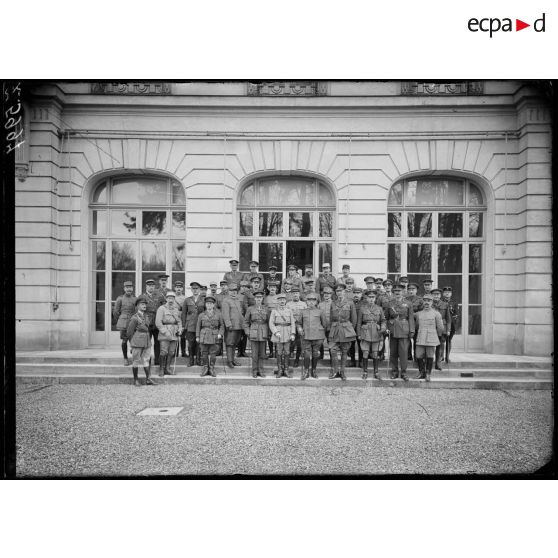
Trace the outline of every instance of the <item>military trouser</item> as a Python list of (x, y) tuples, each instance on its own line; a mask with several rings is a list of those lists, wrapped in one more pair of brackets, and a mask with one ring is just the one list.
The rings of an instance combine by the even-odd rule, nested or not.
[(441, 361), (445, 354), (446, 337), (445, 333), (439, 337), (440, 343), (436, 348), (435, 357), (435, 366), (437, 369), (441, 369)]
[(385, 352), (386, 339), (388, 336), (388, 334), (384, 332), (382, 334), (382, 341), (380, 342), (380, 346), (378, 354), (378, 356), (380, 360), (384, 360)]
[(214, 344), (199, 344), (200, 348), (201, 356), (202, 361), (207, 368), (208, 373), (214, 373), (216, 358), (218, 350), (218, 345), (222, 341), (218, 340), (218, 342)]
[(154, 349), (154, 364), (159, 366), (160, 356), (160, 344), (158, 340), (159, 330), (155, 325), (149, 325), (149, 335), (152, 340), (153, 345)]
[(245, 356), (247, 346), (248, 338), (243, 330), (240, 330), (240, 336), (237, 344), (238, 352), (238, 357)]
[[(345, 379), (345, 370), (348, 352), (350, 347), (351, 343), (350, 341), (342, 342), (337, 342), (329, 341), (330, 348), (330, 352), (332, 360), (332, 369), (330, 374), (330, 378), (340, 375), (342, 379)], [(340, 370), (339, 368), (338, 353), (341, 357)]]
[(251, 340), (250, 342), (251, 348), (252, 374), (260, 374), (262, 377), (264, 374), (264, 363), (263, 359), (265, 356), (266, 345), (266, 341), (255, 341)]
[(304, 354), (304, 369), (308, 370), (311, 365), (312, 370), (316, 369), (318, 360), (320, 355), (320, 349), (323, 344), (323, 339), (313, 340), (308, 340), (304, 339), (302, 342), (302, 346)]
[(161, 367), (165, 364), (164, 368), (167, 374), (172, 366), (173, 358), (175, 357), (178, 343), (178, 340), (160, 340), (160, 362)]
[(186, 339), (188, 344), (189, 360), (189, 365), (192, 366), (195, 364), (200, 364), (199, 349), (199, 345), (196, 341), (196, 331), (192, 332), (188, 331), (186, 334)]
[(396, 372), (399, 370), (398, 363), (399, 362), (402, 374), (406, 372), (408, 363), (407, 360), (409, 337), (399, 338), (390, 337), (390, 363), (392, 372)]
[(362, 358), (362, 354), (360, 340), (357, 339), (351, 343), (351, 346), (349, 350), (348, 355), (351, 359), (353, 365), (355, 363), (357, 359), (357, 353), (358, 355), (358, 361), (360, 362)]
[(290, 342), (289, 358), (293, 358), (294, 355), (298, 363), (302, 352), (302, 344), (300, 335), (297, 331), (295, 334), (295, 340)]
[(182, 357), (186, 357), (186, 331), (184, 330), (181, 335), (180, 338), (180, 352)]
[(437, 348), (433, 346), (429, 346), (419, 345), (416, 348), (416, 355), (417, 359), (428, 358), (433, 358), (435, 354), (435, 349)]

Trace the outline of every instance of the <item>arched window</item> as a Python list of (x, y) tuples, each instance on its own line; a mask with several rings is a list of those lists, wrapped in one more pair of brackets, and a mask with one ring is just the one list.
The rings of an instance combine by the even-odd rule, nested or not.
[(249, 262), (254, 259), (260, 263), (259, 270), (266, 276), (270, 266), (275, 264), (281, 277), (285, 277), (287, 265), (293, 264), (300, 268), (309, 263), (313, 265), (315, 275), (325, 262), (333, 264), (333, 248), (335, 201), (333, 193), (326, 184), (314, 178), (290, 176), (259, 178), (245, 185), (239, 193), (237, 209), (239, 267), (241, 271), (249, 272)]
[(177, 280), (184, 280), (186, 229), (185, 196), (182, 185), (166, 177), (130, 175), (105, 179), (93, 189), (90, 203), (91, 221), (90, 231), (92, 262), (92, 298), (94, 322), (92, 326), (92, 343), (112, 343), (109, 332), (114, 331), (116, 322), (112, 317), (112, 311), (116, 298), (123, 293), (123, 281), (133, 280), (136, 295), (143, 292), (146, 280), (166, 273), (171, 276), (172, 284)]
[(486, 217), (486, 203), (480, 188), (470, 181), (456, 178), (432, 177), (421, 177), (398, 182), (390, 189), (388, 203), (388, 276), (394, 280), (406, 275), (411, 282), (417, 282), (422, 291), (422, 280), (431, 276), (436, 287), (452, 286), (453, 290), (453, 300), (460, 304), (461, 318), (457, 326), (457, 347), (462, 340), (464, 349), (480, 348), (480, 336), (482, 332), (482, 295)]

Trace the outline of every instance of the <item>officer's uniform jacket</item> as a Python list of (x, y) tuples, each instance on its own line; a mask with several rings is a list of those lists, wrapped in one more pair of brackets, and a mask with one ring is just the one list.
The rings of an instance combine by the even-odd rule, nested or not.
[(272, 309), (278, 307), (279, 304), (277, 299), (277, 295), (266, 295), (264, 299), (263, 303), (268, 309), (268, 313), (270, 313)]
[(331, 322), (329, 338), (329, 342), (339, 343), (346, 342), (350, 342), (356, 340), (356, 333), (355, 328), (357, 321), (357, 315), (354, 303), (350, 300), (338, 300), (332, 302), (330, 312)]
[(450, 331), (455, 331), (457, 323), (459, 316), (459, 306), (457, 302), (453, 302), (450, 300), (451, 301), (447, 301), (449, 308), (451, 319), (451, 324)]
[(300, 320), (296, 322), (297, 328), (302, 339), (307, 340), (323, 340), (325, 337), (325, 329), (327, 324), (327, 320), (322, 309), (315, 307), (313, 308), (309, 308), (303, 309), (300, 315)]
[(361, 304), (357, 313), (357, 334), (362, 340), (370, 342), (379, 342), (382, 338), (382, 334), (386, 328), (386, 323), (383, 310), (375, 304), (368, 303), (370, 304)]
[(293, 295), (292, 291), (290, 292), (286, 292), (282, 293), (286, 295), (286, 300), (287, 304), (293, 300)]
[(166, 340), (177, 340), (179, 332), (181, 329), (181, 316), (175, 304), (170, 306), (166, 304), (159, 307), (156, 314), (155, 323), (156, 326), (159, 330), (158, 341)]
[(113, 313), (114, 318), (117, 320), (116, 327), (118, 330), (122, 331), (126, 330), (131, 318), (136, 313), (135, 303), (137, 299), (134, 295), (129, 295), (125, 294), (119, 296), (116, 301)]
[(312, 280), (312, 283), (310, 284), (311, 288), (308, 292), (316, 292), (317, 284), (317, 277), (313, 275), (308, 276), (304, 274), (301, 279), (302, 284), (304, 289), (307, 284), (307, 281)]
[(268, 319), (268, 309), (263, 305), (260, 306), (254, 305), (248, 308), (244, 320), (244, 330), (248, 338), (252, 341), (267, 341), (269, 336)]
[(443, 325), (443, 330), (442, 334), (449, 335), (451, 326), (451, 315), (448, 303), (444, 301), (440, 300), (438, 301), (433, 301), (433, 308), (439, 312), (441, 316)]
[(346, 277), (345, 278), (342, 274), (341, 276), (337, 278), (337, 283), (340, 283), (345, 285), (346, 287), (347, 285), (347, 280), (353, 279), (350, 275)]
[(329, 331), (331, 323), (331, 304), (333, 303), (333, 299), (332, 301), (331, 298), (329, 302), (323, 301), (318, 304), (318, 308), (322, 310), (326, 319), (326, 323), (325, 326), (326, 332)]
[(301, 314), (303, 309), (307, 308), (307, 303), (301, 300), (297, 301), (292, 300), (289, 302), (287, 302), (286, 306), (292, 310), (295, 321), (295, 322), (299, 322), (301, 318)]
[(181, 314), (182, 316), (182, 323), (185, 330), (190, 333), (194, 333), (196, 330), (198, 316), (204, 311), (205, 297), (199, 293), (197, 300), (192, 296), (186, 298), (183, 305)]
[(282, 281), (277, 274), (275, 277), (273, 277), (269, 276), (267, 281), (265, 285), (265, 289), (266, 287), (268, 294), (269, 292), (269, 283), (273, 281), (274, 283), (275, 281), (277, 289), (276, 292), (279, 293), (281, 292), (282, 282)]
[(384, 311), (384, 313), (387, 318), (387, 314), (386, 309), (390, 306), (392, 305), (395, 300), (395, 295), (386, 293), (382, 293), (377, 296), (376, 300), (376, 304), (381, 307)]
[(196, 338), (199, 338), (199, 343), (212, 345), (219, 343), (218, 336), (220, 334), (222, 339), (224, 333), (224, 323), (222, 315), (220, 311), (216, 309), (214, 309), (210, 316), (207, 310), (203, 312), (198, 316), (196, 328)]
[(415, 324), (418, 329), (417, 332), (416, 344), (423, 346), (437, 346), (440, 344), (439, 337), (445, 331), (440, 313), (432, 308), (428, 309), (424, 309), (416, 313), (415, 314)]
[(223, 279), (223, 280), (228, 282), (229, 284), (234, 283), (238, 285), (242, 279), (244, 275), (245, 274), (239, 271), (229, 271), (224, 274)]
[(395, 300), (386, 308), (385, 314), (387, 321), (387, 326), (390, 332), (391, 337), (396, 338), (404, 338), (409, 337), (410, 334), (414, 335), (415, 328), (414, 319), (414, 313), (411, 305), (408, 301), (402, 300), (400, 303)]
[(316, 282), (316, 292), (319, 294), (320, 298), (323, 298), (323, 289), (327, 286), (334, 289), (337, 283), (336, 278), (330, 273), (327, 277), (323, 275), (319, 276)]
[[(292, 287), (298, 287), (301, 293), (304, 289), (304, 285), (301, 279), (298, 275), (293, 276), (295, 277), (286, 277), (291, 281)], [(286, 293), (285, 287), (285, 283), (283, 280), (283, 284), (281, 286), (281, 292)]]
[[(134, 347), (133, 340), (134, 333), (137, 331), (144, 332), (148, 332), (150, 324), (150, 319), (146, 312), (142, 314), (136, 312), (130, 319), (127, 329), (127, 337), (130, 341), (131, 346)], [(141, 347), (143, 348), (147, 348), (151, 346), (150, 336), (148, 334), (147, 339), (147, 347)]]
[(230, 297), (226, 297), (223, 301), (221, 310), (224, 322), (226, 328), (234, 330), (242, 330), (244, 325), (244, 316), (245, 310), (242, 301), (238, 298), (234, 299)]
[(252, 291), (249, 289), (243, 293), (244, 297), (245, 308), (249, 308), (251, 306), (255, 305), (255, 298)]
[[(276, 308), (272, 309), (269, 321), (270, 330), (273, 334), (271, 338), (274, 342), (284, 343), (290, 341), (290, 336), (295, 334), (295, 319), (292, 311), (288, 306), (283, 307), (277, 306)], [(275, 335), (278, 332), (280, 333), (280, 338)]]
[(423, 308), (423, 298), (417, 295), (412, 296), (408, 295), (410, 296), (405, 297), (405, 300), (409, 302), (412, 306), (413, 310), (415, 313), (422, 310)]
[(221, 309), (222, 307), (223, 300), (228, 296), (230, 296), (228, 294), (220, 293), (215, 296), (215, 305), (217, 309)]
[(254, 277), (258, 277), (260, 280), (260, 287), (264, 287), (264, 277), (262, 273), (256, 272), (248, 272), (250, 273), (245, 273), (242, 278), (242, 280), (243, 280), (251, 282), (251, 281)]
[(184, 295), (176, 295), (175, 300), (175, 301), (179, 308), (180, 313), (181, 312), (183, 307), (186, 296)]
[(149, 316), (150, 320), (149, 320), (152, 327), (155, 325), (155, 318), (157, 310), (160, 306), (165, 304), (166, 301), (159, 291), (154, 291), (151, 295), (146, 292), (141, 295), (146, 299), (147, 305), (146, 311), (145, 313)]

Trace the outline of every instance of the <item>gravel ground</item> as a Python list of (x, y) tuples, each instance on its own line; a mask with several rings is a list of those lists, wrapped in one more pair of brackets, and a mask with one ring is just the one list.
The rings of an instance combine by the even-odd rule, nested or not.
[[(126, 385), (90, 386), (82, 385), (22, 386), (17, 390), (17, 476), (68, 476), (281, 474), (286, 475), (328, 474), (495, 474), (532, 472), (548, 462), (552, 449), (552, 391), (429, 390), (392, 388), (231, 386), (191, 385), (145, 387), (137, 388)], [(135, 416), (145, 407), (185, 407), (178, 416)]]

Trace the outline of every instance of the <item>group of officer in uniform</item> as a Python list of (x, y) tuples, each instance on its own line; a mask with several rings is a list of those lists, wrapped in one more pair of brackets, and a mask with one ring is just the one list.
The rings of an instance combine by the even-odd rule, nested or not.
[[(271, 266), (267, 282), (258, 270), (258, 261), (251, 261), (249, 273), (240, 273), (238, 260), (233, 259), (217, 290), (217, 282), (210, 282), (209, 289), (197, 282), (190, 282), (192, 296), (185, 297), (183, 281), (175, 282), (174, 291), (167, 287), (168, 275), (160, 274), (158, 287), (154, 279), (146, 280), (144, 293), (135, 298), (133, 282), (124, 282), (124, 294), (119, 296), (114, 307), (114, 318), (121, 337), (125, 364), (132, 365), (135, 385), (139, 385), (138, 370), (141, 365), (145, 371), (147, 385), (154, 385), (151, 375), (151, 348), (153, 344), (155, 365), (159, 367), (159, 376), (173, 375), (179, 350), (189, 366), (202, 366), (201, 376), (216, 376), (216, 357), (224, 353), (229, 369), (240, 365), (235, 356), (246, 356), (246, 346), (250, 343), (253, 377), (265, 377), (263, 362), (270, 357), (276, 357), (275, 375), (290, 377), (302, 358), (301, 380), (317, 377), (317, 363), (327, 349), (330, 356), (330, 379), (338, 377), (345, 381), (347, 362), (362, 369), (362, 379), (368, 379), (370, 358), (373, 378), (380, 380), (379, 362), (385, 359), (385, 350), (389, 347), (390, 379), (400, 378), (406, 381), (409, 361), (417, 360), (420, 379), (429, 380), (433, 366), (440, 371), (442, 361), (450, 362), (451, 343), (458, 317), (458, 305), (451, 300), (453, 288), (434, 289), (432, 279), (423, 279), (421, 295), (419, 285), (402, 276), (395, 286), (390, 279), (369, 276), (364, 279), (365, 288), (356, 287), (348, 264), (344, 264), (340, 278), (333, 275), (329, 264), (325, 263), (320, 275), (315, 277), (311, 264), (306, 265), (303, 273), (298, 273), (295, 265), (289, 265), (287, 278), (279, 279), (276, 266)], [(128, 355), (128, 343), (132, 350), (131, 361)]]

